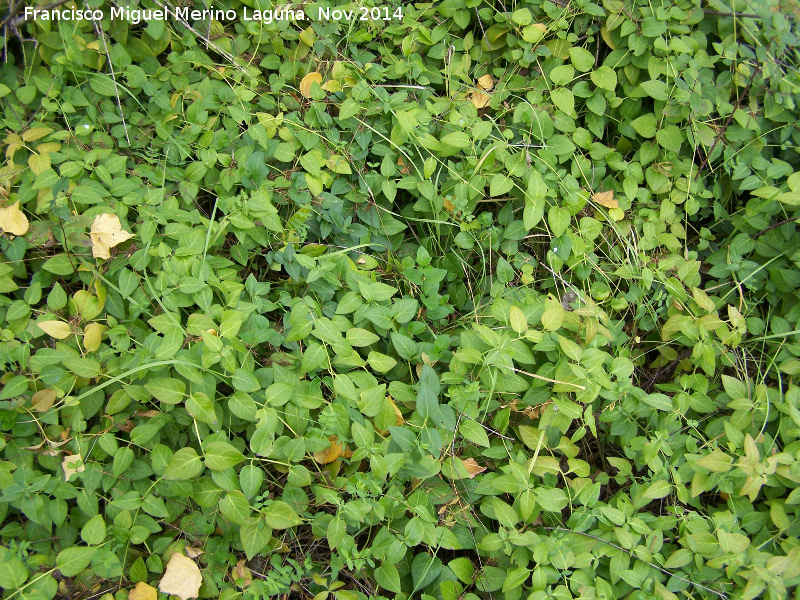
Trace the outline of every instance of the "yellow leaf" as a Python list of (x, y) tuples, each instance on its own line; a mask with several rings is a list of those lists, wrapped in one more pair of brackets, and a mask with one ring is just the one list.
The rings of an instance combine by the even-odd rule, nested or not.
[(56, 398), (56, 391), (53, 389), (45, 389), (35, 392), (31, 399), (31, 406), (38, 412), (46, 412), (52, 407)]
[(606, 191), (604, 192), (598, 192), (594, 193), (592, 197), (593, 201), (607, 208), (619, 208), (619, 204), (618, 200), (614, 196), (614, 191)]
[(491, 90), (494, 85), (493, 77), (489, 74), (485, 74), (479, 78), (477, 82), (479, 87), (484, 90)]
[(28, 164), (32, 172), (37, 176), (51, 167), (51, 161), (49, 153), (32, 154), (28, 160)]
[(140, 580), (136, 585), (128, 594), (128, 600), (157, 600), (158, 595), (157, 590), (146, 583)]
[(3, 232), (18, 236), (24, 235), (29, 230), (29, 221), (19, 207), (19, 200), (9, 207), (0, 208), (0, 228)]
[(462, 461), (463, 464), (467, 471), (469, 478), (471, 479), (483, 472), (486, 471), (486, 467), (480, 466), (472, 457)]
[(163, 593), (176, 595), (182, 599), (197, 598), (202, 581), (202, 575), (200, 569), (193, 560), (182, 554), (175, 552), (171, 556), (163, 576), (159, 582), (158, 589)]
[(201, 555), (206, 553), (205, 551), (199, 548), (192, 547), (190, 546), (186, 546), (185, 550), (188, 557), (191, 558), (196, 558)]
[(320, 464), (328, 464), (333, 462), (342, 456), (344, 452), (344, 445), (339, 441), (337, 436), (333, 435), (328, 438), (332, 445), (325, 449), (325, 450), (314, 452), (313, 455), (314, 460)]
[(104, 214), (96, 216), (90, 231), (90, 236), (92, 243), (92, 253), (95, 258), (110, 259), (110, 248), (114, 247), (133, 237), (133, 234), (122, 229), (119, 217), (115, 214)]
[(335, 93), (341, 91), (341, 86), (338, 81), (333, 80), (329, 80), (321, 85), (322, 89), (331, 93)]
[(322, 75), (318, 72), (310, 72), (301, 80), (299, 88), (302, 95), (306, 98), (311, 98), (310, 92), (313, 83), (315, 82), (321, 85), (322, 83)]
[(99, 349), (103, 336), (104, 331), (107, 329), (107, 326), (97, 323), (90, 323), (84, 330), (84, 346), (87, 352), (93, 352)]
[(476, 91), (471, 94), (469, 98), (477, 109), (484, 108), (490, 104), (491, 97), (487, 93)]
[(29, 142), (37, 140), (47, 135), (54, 130), (48, 127), (41, 126), (32, 128), (22, 134), (22, 141)]
[(85, 469), (81, 455), (69, 455), (64, 458), (62, 462), (62, 467), (64, 471), (64, 481), (68, 481), (73, 474), (85, 471)]
[(69, 324), (63, 321), (50, 320), (52, 321), (44, 321), (36, 324), (39, 328), (52, 337), (56, 339), (66, 339), (71, 333), (71, 328)]

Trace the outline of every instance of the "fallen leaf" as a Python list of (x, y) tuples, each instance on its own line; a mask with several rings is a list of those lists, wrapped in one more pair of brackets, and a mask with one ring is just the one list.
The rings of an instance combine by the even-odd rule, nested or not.
[(63, 321), (51, 320), (37, 323), (37, 327), (55, 339), (66, 339), (71, 333), (71, 328), (69, 324)]
[(29, 230), (29, 222), (26, 216), (19, 208), (19, 200), (9, 207), (0, 208), (0, 228), (3, 232), (18, 236), (24, 235)]
[(249, 568), (245, 567), (245, 559), (240, 559), (232, 570), (232, 577), (237, 582), (237, 586), (243, 589), (248, 587), (252, 582), (252, 574)]
[(119, 217), (115, 214), (103, 214), (96, 217), (90, 229), (90, 236), (92, 244), (92, 253), (95, 258), (110, 259), (110, 249), (127, 240), (133, 237), (133, 234), (122, 229)]
[(156, 589), (144, 582), (140, 581), (136, 585), (129, 593), (127, 598), (130, 600), (157, 600), (158, 594)]
[(176, 595), (183, 600), (197, 597), (202, 581), (202, 575), (200, 569), (194, 561), (183, 554), (176, 552), (172, 554), (167, 566), (165, 572), (158, 585), (158, 589), (163, 593)]
[(614, 192), (610, 190), (611, 191), (599, 192), (594, 193), (592, 197), (593, 201), (607, 208), (619, 208), (619, 204), (618, 200), (614, 196)]
[(489, 74), (485, 74), (479, 78), (477, 82), (479, 87), (484, 90), (491, 90), (494, 85), (493, 77)]
[(196, 558), (205, 553), (205, 551), (201, 549), (189, 546), (185, 547), (186, 555), (190, 558)]
[(333, 462), (342, 456), (344, 452), (344, 444), (339, 441), (337, 436), (333, 435), (328, 438), (331, 444), (329, 447), (321, 451), (314, 452), (313, 455), (314, 460), (320, 464), (328, 464)]
[(491, 97), (487, 94), (483, 92), (479, 91), (474, 91), (470, 96), (470, 100), (476, 108), (480, 109), (484, 108), (490, 104)]
[(486, 471), (486, 467), (480, 466), (473, 458), (469, 458), (461, 461), (463, 464), (467, 471), (469, 478), (472, 479), (479, 474)]
[(53, 389), (45, 389), (35, 392), (31, 399), (31, 406), (38, 412), (47, 412), (53, 405), (56, 398), (56, 391)]
[(83, 472), (85, 469), (81, 455), (71, 455), (65, 457), (62, 462), (62, 467), (65, 473), (64, 480), (68, 482), (70, 478), (73, 474)]
[(311, 98), (311, 94), (310, 94), (313, 83), (322, 84), (322, 75), (318, 72), (311, 72), (302, 78), (299, 86), (300, 92), (305, 98)]

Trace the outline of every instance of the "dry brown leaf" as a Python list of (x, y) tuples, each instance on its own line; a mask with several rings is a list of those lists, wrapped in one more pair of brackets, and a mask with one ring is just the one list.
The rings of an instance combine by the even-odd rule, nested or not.
[(310, 93), (313, 83), (315, 82), (321, 85), (322, 83), (322, 75), (318, 72), (309, 72), (301, 81), (299, 87), (300, 93), (306, 98), (312, 98)]
[(252, 574), (249, 568), (245, 567), (245, 559), (240, 559), (232, 570), (232, 578), (236, 581), (238, 579), (237, 586), (243, 589), (248, 587), (252, 582)]
[(493, 77), (489, 74), (484, 74), (486, 75), (481, 76), (477, 81), (479, 87), (484, 90), (491, 90), (494, 85)]
[(202, 575), (200, 569), (194, 561), (183, 554), (174, 551), (168, 563), (164, 574), (159, 582), (158, 589), (163, 593), (176, 595), (183, 600), (197, 597), (202, 581)]
[(85, 469), (81, 455), (71, 455), (65, 457), (62, 462), (62, 467), (64, 471), (64, 480), (68, 482), (73, 474), (83, 472)]
[(128, 596), (129, 600), (157, 600), (158, 594), (156, 589), (144, 582), (140, 581), (136, 585), (129, 593)]
[(110, 259), (110, 249), (127, 240), (133, 237), (133, 234), (122, 229), (119, 217), (115, 214), (104, 214), (96, 216), (90, 231), (90, 236), (92, 244), (92, 253), (95, 258)]
[(329, 447), (324, 450), (315, 452), (313, 454), (314, 460), (320, 464), (330, 464), (342, 456), (344, 452), (344, 444), (339, 441), (337, 436), (333, 435), (328, 438), (331, 444)]
[(484, 108), (490, 104), (491, 97), (487, 94), (483, 92), (479, 91), (474, 91), (469, 97), (474, 106), (479, 109)]
[(185, 547), (186, 555), (190, 558), (196, 558), (200, 556), (206, 552), (201, 549), (193, 547), (187, 546)]
[(4, 233), (8, 233), (18, 237), (28, 232), (29, 228), (29, 222), (26, 216), (19, 208), (19, 200), (9, 207), (0, 208), (0, 228)]
[(603, 192), (598, 192), (594, 193), (592, 197), (593, 201), (607, 208), (613, 209), (614, 208), (619, 208), (619, 204), (618, 200), (614, 196), (614, 192), (610, 190)]
[(56, 391), (53, 389), (45, 389), (35, 392), (31, 399), (31, 406), (38, 412), (47, 412), (53, 405), (56, 398)]
[(483, 472), (486, 471), (486, 467), (480, 466), (472, 457), (462, 461), (463, 464), (467, 471), (469, 478), (471, 479)]

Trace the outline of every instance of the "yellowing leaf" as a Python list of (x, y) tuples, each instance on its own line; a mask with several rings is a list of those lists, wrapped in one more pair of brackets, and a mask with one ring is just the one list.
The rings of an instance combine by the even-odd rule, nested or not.
[(81, 455), (69, 455), (64, 458), (62, 462), (62, 467), (64, 471), (64, 481), (68, 482), (71, 476), (76, 473), (83, 472), (85, 469)]
[(619, 204), (618, 200), (614, 196), (614, 192), (610, 190), (611, 191), (599, 192), (594, 193), (592, 197), (593, 201), (607, 208), (619, 208)]
[(65, 322), (51, 320), (37, 323), (37, 326), (47, 334), (56, 339), (66, 339), (71, 333), (71, 329), (69, 324)]
[(176, 595), (182, 599), (197, 598), (202, 581), (202, 577), (200, 569), (194, 561), (186, 556), (174, 551), (167, 565), (165, 573), (159, 582), (158, 589), (163, 593)]
[(99, 323), (90, 323), (84, 330), (84, 346), (87, 352), (93, 352), (99, 349), (103, 336), (104, 332), (108, 327)]
[(56, 391), (53, 389), (45, 389), (35, 392), (31, 399), (31, 406), (38, 412), (46, 412), (52, 407), (56, 398)]
[(394, 402), (391, 397), (387, 397), (396, 415), (396, 419), (395, 426), (400, 426), (404, 424), (404, 419), (401, 412)]
[(322, 83), (322, 75), (318, 72), (311, 72), (306, 75), (301, 81), (299, 86), (300, 92), (305, 98), (311, 98), (310, 92), (313, 84), (315, 82), (321, 85)]
[(252, 582), (252, 574), (249, 568), (246, 567), (245, 563), (245, 559), (240, 559), (237, 563), (235, 567), (232, 568), (232, 577), (237, 584), (237, 586), (243, 589), (249, 586)]
[(128, 596), (129, 600), (157, 600), (158, 594), (156, 589), (141, 580), (129, 593)]
[(600, 30), (601, 36), (608, 46), (613, 50), (617, 48), (617, 45), (613, 41), (609, 32), (605, 25), (603, 25)]
[(119, 217), (115, 214), (103, 214), (97, 216), (94, 221), (90, 230), (90, 236), (92, 243), (92, 253), (95, 258), (110, 259), (110, 249), (127, 240), (133, 237), (133, 234), (122, 229)]
[(187, 545), (185, 548), (186, 553), (189, 558), (196, 558), (201, 555), (206, 553), (205, 551), (199, 548), (192, 547)]
[(484, 108), (490, 104), (491, 97), (488, 94), (478, 91), (471, 93), (469, 99), (477, 109)]
[(325, 449), (325, 450), (314, 452), (313, 455), (314, 460), (320, 464), (328, 464), (333, 462), (342, 456), (344, 452), (344, 444), (339, 441), (337, 436), (333, 435), (328, 438), (332, 445)]
[(331, 93), (335, 93), (341, 91), (342, 87), (341, 87), (340, 83), (334, 80), (329, 80), (321, 85), (322, 89)]
[(479, 474), (486, 471), (486, 467), (480, 466), (473, 458), (469, 458), (461, 461), (463, 464), (467, 471), (469, 478), (472, 479)]
[(9, 207), (0, 208), (0, 228), (3, 232), (18, 236), (24, 235), (29, 230), (29, 221), (19, 207), (19, 200)]
[(493, 77), (489, 74), (485, 74), (478, 79), (478, 86), (484, 90), (491, 90), (494, 85)]

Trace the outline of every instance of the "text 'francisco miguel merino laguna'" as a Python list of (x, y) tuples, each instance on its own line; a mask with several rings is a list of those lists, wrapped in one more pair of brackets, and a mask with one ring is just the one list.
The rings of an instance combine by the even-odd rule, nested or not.
[[(111, 7), (110, 16), (112, 20), (121, 19), (128, 21), (135, 25), (144, 22), (165, 20), (170, 14), (183, 21), (204, 21), (210, 19), (221, 21), (261, 21), (268, 24), (274, 21), (303, 21), (309, 19), (304, 10), (287, 5), (279, 6), (273, 9), (251, 11), (244, 7), (241, 16), (235, 11), (210, 8), (199, 10), (182, 7), (177, 7), (168, 11), (164, 9), (131, 9), (123, 7)], [(360, 7), (356, 9), (346, 9), (317, 7), (317, 21), (389, 20), (402, 19), (402, 8), (391, 9), (387, 7)], [(105, 16), (102, 10), (50, 9), (40, 9), (25, 7), (25, 19), (58, 21), (101, 20)]]

